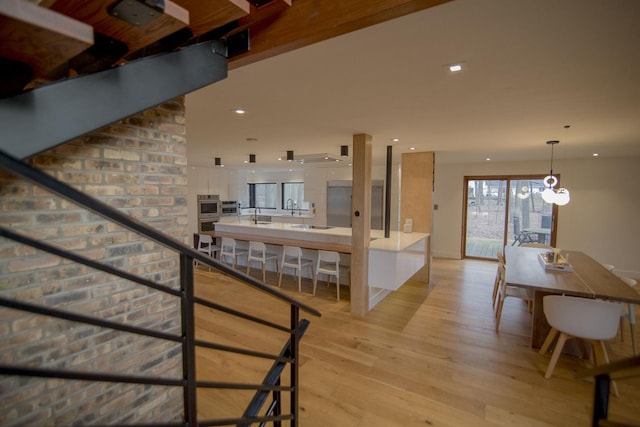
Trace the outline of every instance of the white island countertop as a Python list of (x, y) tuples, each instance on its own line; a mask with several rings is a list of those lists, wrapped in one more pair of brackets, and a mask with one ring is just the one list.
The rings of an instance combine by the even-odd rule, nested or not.
[[(239, 239), (250, 240), (256, 240), (274, 244), (291, 244), (302, 247), (317, 249), (335, 250), (347, 253), (351, 253), (351, 228), (339, 227), (329, 227), (301, 224), (279, 223), (257, 223), (246, 221), (238, 221), (234, 222), (223, 222), (215, 224), (215, 236), (227, 236)], [(402, 251), (427, 237), (427, 233), (404, 233), (392, 231), (389, 238), (384, 238), (383, 230), (371, 230), (371, 238), (370, 249), (384, 251)]]

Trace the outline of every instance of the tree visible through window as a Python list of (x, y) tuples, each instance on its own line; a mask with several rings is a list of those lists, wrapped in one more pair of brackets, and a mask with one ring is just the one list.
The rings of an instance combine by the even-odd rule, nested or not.
[(295, 209), (296, 210), (308, 210), (308, 206), (304, 206), (304, 182), (287, 182), (282, 184), (282, 209), (287, 210)]
[(249, 208), (258, 208), (277, 209), (277, 183), (249, 183)]

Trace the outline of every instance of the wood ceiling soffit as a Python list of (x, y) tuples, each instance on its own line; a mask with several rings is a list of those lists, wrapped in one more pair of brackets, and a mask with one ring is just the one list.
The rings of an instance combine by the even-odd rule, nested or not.
[(281, 13), (276, 20), (261, 21), (251, 27), (251, 50), (230, 59), (229, 68), (231, 69), (263, 60), (289, 51), (399, 17), (448, 2), (453, 0), (355, 0), (336, 2), (321, 0), (295, 1), (292, 6)]
[(246, 16), (250, 13), (250, 3), (245, 0), (175, 0), (176, 3), (190, 12), (190, 23), (189, 27), (195, 37), (205, 33)]
[(1, 0), (0, 5), (0, 56), (27, 64), (33, 69), (36, 75), (43, 76), (56, 67), (62, 64), (83, 51), (93, 44), (93, 30), (91, 26), (64, 15), (22, 0)]
[(180, 6), (176, 2), (169, 0), (164, 0), (165, 4), (164, 13), (145, 26), (137, 27), (109, 14), (108, 9), (114, 1), (104, 0), (58, 0), (52, 5), (51, 9), (93, 26), (95, 31), (123, 42), (128, 46), (129, 52), (134, 52), (152, 43), (189, 25), (189, 11)]

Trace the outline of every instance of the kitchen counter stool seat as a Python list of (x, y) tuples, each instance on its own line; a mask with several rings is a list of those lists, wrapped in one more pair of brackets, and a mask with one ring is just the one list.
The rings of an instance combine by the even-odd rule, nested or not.
[[(308, 266), (311, 272), (311, 277), (313, 277), (313, 262), (314, 261), (302, 258), (302, 251), (300, 247), (286, 246), (283, 247), (282, 261), (280, 266), (278, 287), (281, 287), (282, 277), (285, 267), (293, 268), (297, 272), (298, 280), (298, 289), (301, 293), (301, 284), (302, 268)], [(315, 293), (315, 286), (314, 288), (314, 295)]]
[(248, 254), (247, 263), (246, 273), (249, 274), (251, 266), (252, 261), (260, 263), (262, 271), (262, 281), (266, 283), (266, 263), (269, 261), (275, 261), (276, 271), (277, 273), (279, 269), (278, 266), (279, 255), (274, 253), (268, 253), (266, 247), (266, 246), (263, 242), (251, 241), (249, 243), (249, 250)]
[[(220, 247), (213, 244), (213, 240), (212, 236), (204, 234), (198, 234), (198, 240), (197, 251), (204, 253), (213, 258), (215, 258), (215, 252), (220, 251)], [(196, 260), (194, 265), (198, 265), (198, 261)], [(209, 266), (209, 271), (211, 270)]]
[(231, 258), (231, 264), (234, 269), (237, 263), (237, 259), (241, 256), (247, 255), (249, 251), (242, 249), (238, 249), (235, 239), (227, 237), (223, 237), (222, 240), (220, 252), (220, 260), (223, 262), (228, 264), (228, 259)]
[(315, 295), (317, 283), (318, 275), (323, 274), (327, 275), (327, 287), (329, 284), (332, 275), (336, 278), (337, 297), (337, 301), (340, 301), (340, 256), (338, 252), (330, 251), (318, 250), (318, 255), (315, 272), (313, 278), (313, 282), (314, 286), (313, 291), (313, 295)]

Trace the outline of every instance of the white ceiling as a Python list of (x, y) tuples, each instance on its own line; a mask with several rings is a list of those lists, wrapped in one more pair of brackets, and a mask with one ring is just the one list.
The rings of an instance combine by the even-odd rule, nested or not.
[[(555, 138), (561, 141), (555, 150), (555, 158), (584, 158), (597, 151), (601, 157), (640, 156), (640, 0), (457, 0), (231, 71), (226, 80), (187, 95), (187, 153), (189, 165), (213, 165), (213, 157), (221, 157), (226, 167), (250, 167), (243, 163), (251, 152), (258, 157), (253, 169), (285, 164), (275, 159), (293, 149), (296, 155), (327, 152), (338, 157), (341, 145), (351, 145), (353, 134), (366, 133), (373, 137), (374, 161), (383, 163), (387, 145), (393, 145), (394, 157), (414, 146), (419, 151), (435, 151), (437, 162), (500, 161), (550, 158), (550, 149), (544, 142)], [(465, 69), (457, 75), (449, 73), (446, 65), (463, 61)], [(248, 112), (243, 116), (235, 115), (232, 110), (241, 107)]]

